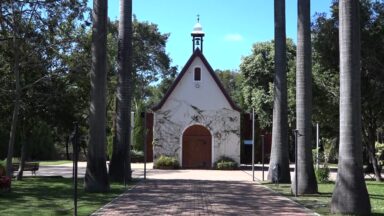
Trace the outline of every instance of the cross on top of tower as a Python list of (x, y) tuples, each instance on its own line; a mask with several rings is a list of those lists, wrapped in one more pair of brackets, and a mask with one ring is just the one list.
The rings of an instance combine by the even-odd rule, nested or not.
[(198, 34), (202, 35), (200, 34), (204, 35), (204, 32), (203, 32), (201, 24), (199, 23), (200, 19), (200, 15), (198, 13), (197, 18), (197, 22), (194, 26), (193, 29), (192, 34)]

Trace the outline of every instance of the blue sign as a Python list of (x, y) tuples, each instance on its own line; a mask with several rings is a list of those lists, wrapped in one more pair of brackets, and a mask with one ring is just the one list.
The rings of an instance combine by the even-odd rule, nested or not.
[(253, 141), (252, 143), (252, 140), (244, 140), (244, 145), (252, 145)]

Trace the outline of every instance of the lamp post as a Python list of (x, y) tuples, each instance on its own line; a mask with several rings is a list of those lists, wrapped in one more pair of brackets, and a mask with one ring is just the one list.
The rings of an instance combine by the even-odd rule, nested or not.
[(255, 130), (254, 126), (255, 126), (254, 122), (255, 118), (254, 113), (254, 109), (252, 109), (252, 180), (255, 181), (254, 172), (254, 168), (255, 152)]
[(262, 181), (264, 181), (264, 146), (265, 142), (264, 139), (264, 135), (261, 135), (262, 149)]
[(298, 192), (298, 157), (297, 159), (298, 155), (298, 150), (297, 148), (298, 144), (297, 146), (298, 140), (298, 134), (299, 130), (295, 129), (294, 131), (295, 139), (295, 195), (297, 198)]
[(73, 149), (73, 178), (74, 192), (73, 196), (74, 200), (74, 216), (77, 216), (77, 196), (78, 196), (77, 192), (77, 188), (78, 182), (77, 183), (78, 169), (78, 148), (79, 150), (78, 143), (78, 123), (76, 122), (74, 122), (74, 130), (72, 139)]
[(316, 126), (316, 148), (317, 152), (316, 161), (316, 168), (319, 169), (319, 123), (317, 123)]
[(147, 179), (147, 111), (146, 113), (145, 111), (141, 113), (141, 117), (143, 118), (144, 131), (143, 132), (144, 140), (143, 138), (144, 142), (143, 144), (144, 146), (144, 180)]

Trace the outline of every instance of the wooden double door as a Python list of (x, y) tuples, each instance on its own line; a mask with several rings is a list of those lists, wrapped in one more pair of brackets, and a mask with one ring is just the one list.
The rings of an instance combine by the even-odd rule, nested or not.
[(193, 125), (185, 130), (183, 135), (182, 146), (182, 168), (194, 168), (196, 169), (201, 168), (211, 168), (212, 158), (212, 137), (208, 129), (200, 125)]

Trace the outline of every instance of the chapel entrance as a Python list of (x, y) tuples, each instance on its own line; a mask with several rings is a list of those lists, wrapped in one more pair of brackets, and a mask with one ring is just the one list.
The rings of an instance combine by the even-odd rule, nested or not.
[(212, 148), (212, 138), (210, 133), (208, 129), (200, 125), (193, 125), (185, 130), (183, 134), (182, 143), (182, 168), (211, 168)]

